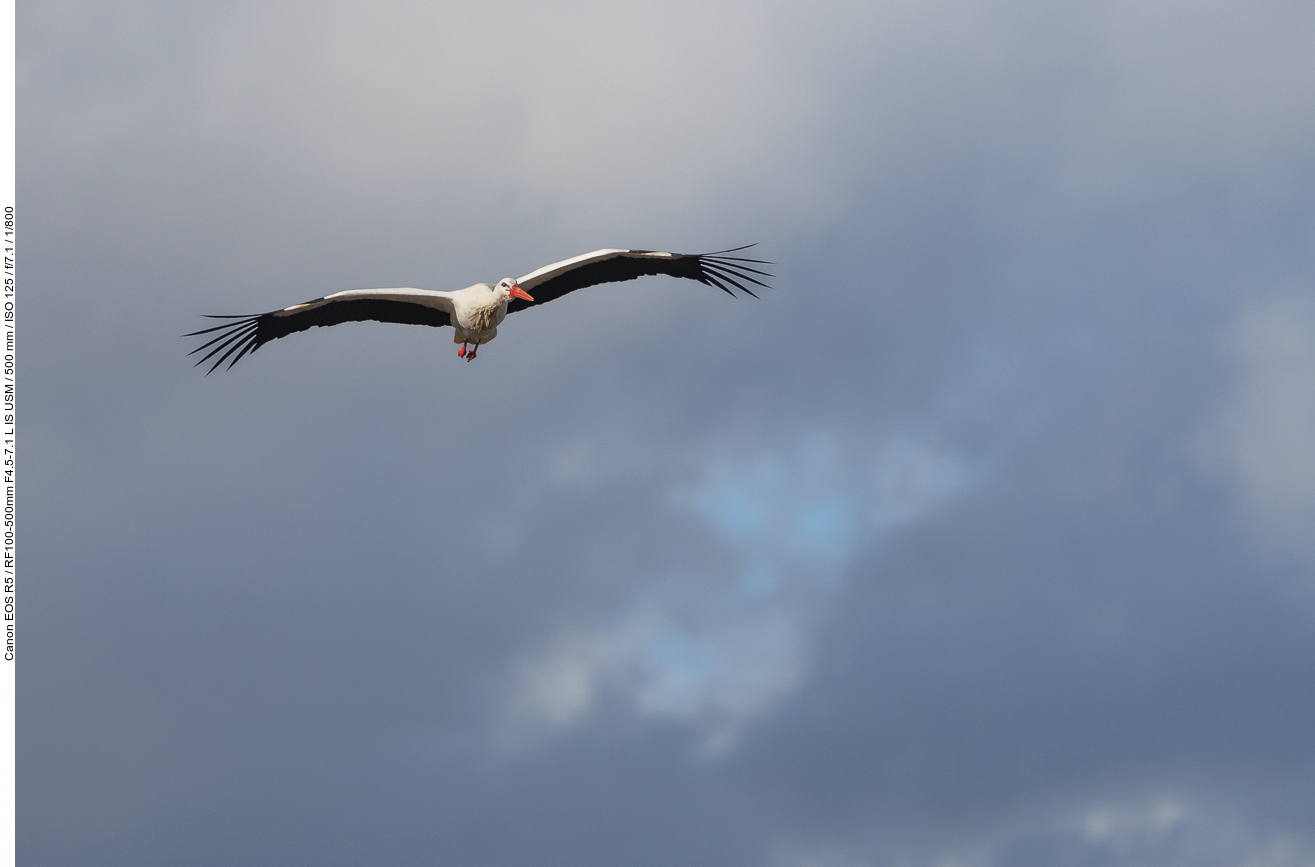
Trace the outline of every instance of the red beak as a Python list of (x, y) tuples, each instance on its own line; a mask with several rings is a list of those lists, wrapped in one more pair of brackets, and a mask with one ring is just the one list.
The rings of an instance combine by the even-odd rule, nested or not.
[(534, 299), (517, 284), (513, 284), (510, 290), (510, 296), (532, 302)]

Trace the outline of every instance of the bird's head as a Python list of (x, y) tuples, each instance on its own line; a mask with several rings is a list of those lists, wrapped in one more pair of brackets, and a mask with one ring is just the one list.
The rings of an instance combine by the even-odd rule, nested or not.
[(510, 278), (504, 278), (499, 282), (495, 288), (495, 292), (504, 300), (511, 298), (517, 298), (529, 301), (535, 300), (528, 293), (521, 289), (516, 281)]

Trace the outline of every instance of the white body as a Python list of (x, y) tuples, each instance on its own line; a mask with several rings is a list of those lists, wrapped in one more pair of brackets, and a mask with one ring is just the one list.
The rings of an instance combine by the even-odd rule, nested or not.
[(472, 343), (478, 345), (491, 341), (497, 334), (497, 327), (506, 316), (509, 298), (507, 292), (499, 292), (498, 288), (485, 283), (480, 283), (449, 294), (455, 343)]

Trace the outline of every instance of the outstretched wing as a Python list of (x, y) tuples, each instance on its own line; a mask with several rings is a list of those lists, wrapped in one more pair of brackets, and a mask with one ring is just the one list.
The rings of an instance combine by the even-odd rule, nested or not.
[(519, 279), (518, 284), (535, 298), (532, 302), (513, 298), (508, 305), (509, 313), (553, 300), (577, 289), (604, 283), (625, 281), (648, 275), (664, 275), (693, 280), (716, 287), (733, 296), (736, 289), (756, 297), (746, 283), (764, 287), (768, 286), (754, 276), (769, 277), (773, 275), (752, 266), (772, 264), (761, 260), (724, 255), (753, 247), (754, 244), (708, 254), (681, 254), (653, 251), (609, 249), (596, 251), (546, 266)]
[(218, 333), (188, 355), (208, 350), (195, 365), (200, 365), (219, 355), (207, 374), (211, 373), (232, 356), (229, 369), (242, 357), (272, 340), (314, 327), (330, 326), (352, 321), (373, 321), (441, 327), (451, 325), (452, 304), (449, 293), (409, 288), (344, 291), (280, 310), (253, 316), (211, 316), (207, 318), (232, 320), (223, 324), (184, 335), (188, 337)]

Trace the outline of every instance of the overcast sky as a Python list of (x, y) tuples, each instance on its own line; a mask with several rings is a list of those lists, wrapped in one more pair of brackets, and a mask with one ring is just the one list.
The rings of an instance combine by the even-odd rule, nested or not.
[[(693, 865), (791, 867), (1315, 864), (1315, 50), (1315, 7), (1303, 2), (984, 2), (166, 3), (20, 2), (18, 24), (20, 370), (19, 862), (50, 865)], [(389, 286), (461, 289), (605, 246), (701, 252), (753, 242), (777, 275), (758, 302), (661, 277), (586, 290), (510, 318), (474, 364), (458, 360), (448, 331), (367, 323), (297, 334), (207, 378), (184, 357), (203, 313), (257, 313), (344, 289)]]

